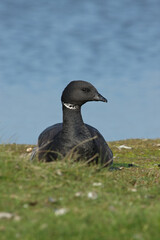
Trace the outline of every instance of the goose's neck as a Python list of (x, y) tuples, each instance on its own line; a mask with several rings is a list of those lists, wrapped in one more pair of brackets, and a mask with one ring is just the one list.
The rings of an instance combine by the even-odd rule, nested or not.
[(81, 113), (81, 107), (77, 105), (69, 104), (67, 104), (63, 103), (63, 129), (66, 128), (70, 129), (74, 129), (78, 127), (78, 129), (81, 125), (85, 125), (84, 124)]

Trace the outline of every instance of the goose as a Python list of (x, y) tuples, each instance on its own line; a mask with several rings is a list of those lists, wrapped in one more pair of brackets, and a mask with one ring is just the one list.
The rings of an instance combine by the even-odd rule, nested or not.
[(61, 100), (62, 104), (63, 116), (63, 123), (58, 123), (51, 126), (47, 128), (39, 135), (38, 140), (38, 159), (48, 162), (54, 161), (60, 158), (63, 158), (72, 154), (72, 158), (76, 154), (78, 160), (83, 160), (89, 162), (99, 163), (106, 166), (112, 164), (113, 160), (113, 154), (111, 150), (106, 142), (103, 137), (97, 129), (89, 125), (84, 123), (81, 113), (81, 108), (84, 103), (91, 101), (98, 101), (107, 102), (107, 99), (103, 97), (91, 83), (84, 81), (80, 80), (76, 80), (70, 82), (66, 87), (62, 93)]

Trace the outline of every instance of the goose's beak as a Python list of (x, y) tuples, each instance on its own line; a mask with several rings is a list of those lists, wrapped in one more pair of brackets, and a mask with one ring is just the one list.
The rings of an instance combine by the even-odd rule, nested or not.
[(97, 92), (98, 93), (94, 96), (93, 100), (96, 101), (108, 102), (106, 98), (105, 98), (100, 94)]

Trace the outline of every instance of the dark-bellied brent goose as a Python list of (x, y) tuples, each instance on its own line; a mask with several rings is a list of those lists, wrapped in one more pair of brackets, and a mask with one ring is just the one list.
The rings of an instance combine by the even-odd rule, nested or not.
[(61, 98), (63, 109), (63, 123), (59, 123), (51, 126), (44, 130), (40, 135), (38, 139), (38, 159), (43, 160), (47, 162), (53, 161), (57, 159), (62, 158), (69, 156), (76, 157), (77, 160), (83, 160), (89, 163), (91, 162), (100, 163), (104, 166), (110, 165), (113, 161), (113, 155), (111, 150), (101, 134), (100, 134), (98, 130), (91, 126), (84, 123), (82, 118), (81, 111), (81, 106), (85, 103), (89, 101), (98, 101), (107, 102), (107, 99), (102, 96), (91, 83), (84, 81), (79, 80), (75, 81), (71, 81), (64, 90), (62, 94)]

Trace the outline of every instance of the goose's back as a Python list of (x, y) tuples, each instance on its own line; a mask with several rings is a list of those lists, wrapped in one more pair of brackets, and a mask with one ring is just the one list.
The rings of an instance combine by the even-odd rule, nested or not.
[[(112, 159), (113, 155), (111, 150), (106, 142), (103, 137), (97, 129), (87, 124), (85, 124), (91, 135), (94, 139), (92, 140), (95, 147), (96, 151), (99, 155), (101, 163), (101, 164), (105, 164), (107, 162), (111, 159)], [(63, 125), (62, 123), (58, 123), (47, 128), (41, 133), (38, 139), (38, 146), (40, 150), (39, 158), (43, 157), (43, 152), (44, 152), (49, 149), (49, 147), (58, 133), (62, 130)], [(74, 139), (73, 140), (74, 142)]]
[(39, 135), (38, 140), (38, 146), (40, 147), (47, 143), (48, 142), (54, 141), (53, 140), (54, 138), (57, 134), (59, 132), (62, 130), (62, 123), (58, 123), (56, 124), (51, 126), (47, 128)]

